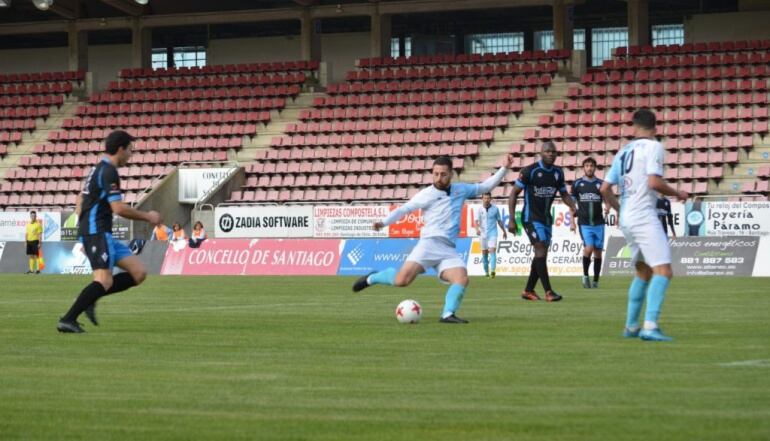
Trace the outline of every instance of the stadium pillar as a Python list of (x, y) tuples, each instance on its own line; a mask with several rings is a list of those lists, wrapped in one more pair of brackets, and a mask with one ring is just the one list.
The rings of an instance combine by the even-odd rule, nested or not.
[(151, 29), (142, 26), (139, 18), (135, 18), (132, 23), (132, 67), (137, 68), (147, 68), (151, 66), (151, 54), (152, 42)]
[(312, 60), (321, 61), (321, 39), (320, 37), (321, 31), (320, 27), (321, 23), (320, 19), (313, 19), (310, 14), (310, 10), (306, 9), (303, 13), (301, 20), (301, 55), (303, 60), (312, 61)]
[(376, 12), (371, 15), (371, 22), (370, 45), (371, 51), (370, 55), (373, 57), (386, 57), (391, 55), (391, 50), (390, 48), (392, 32), (392, 16)]
[(88, 35), (87, 31), (80, 31), (76, 29), (75, 22), (71, 21), (69, 26), (68, 35), (68, 69), (74, 71), (88, 71)]
[(628, 0), (627, 12), (628, 14), (628, 35), (629, 45), (650, 45), (649, 14), (649, 0)]
[(553, 16), (554, 49), (573, 49), (574, 45), (574, 5), (565, 5), (565, 0), (555, 0), (552, 8)]

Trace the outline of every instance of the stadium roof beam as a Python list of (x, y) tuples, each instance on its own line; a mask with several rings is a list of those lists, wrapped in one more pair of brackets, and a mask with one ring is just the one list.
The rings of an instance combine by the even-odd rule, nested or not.
[(47, 10), (56, 14), (66, 19), (70, 20), (74, 20), (78, 18), (78, 7), (77, 3), (72, 3), (66, 0), (58, 0), (49, 5)]
[(110, 6), (131, 16), (139, 16), (144, 14), (147, 8), (147, 6), (140, 5), (140, 4), (133, 0), (100, 0), (101, 2)]
[[(395, 15), (425, 13), (431, 13), (437, 11), (454, 11), (524, 7), (535, 6), (552, 6), (555, 0), (522, 0), (503, 4), (498, 0), (425, 0), (407, 1), (399, 1), (372, 3), (345, 3), (339, 11), (336, 5), (309, 6), (309, 16), (313, 19), (339, 17), (348, 17), (380, 15)], [(287, 20), (302, 20), (304, 7), (287, 8), (182, 14), (146, 15), (140, 17), (142, 27), (166, 27), (215, 24), (246, 23)], [(0, 35), (18, 35), (57, 32), (66, 32), (70, 29), (66, 20), (54, 21), (0, 24)], [(105, 19), (80, 19), (76, 21), (76, 28), (82, 31), (112, 29), (132, 29), (132, 17), (116, 17)], [(583, 0), (563, 0), (568, 5), (583, 3)]]

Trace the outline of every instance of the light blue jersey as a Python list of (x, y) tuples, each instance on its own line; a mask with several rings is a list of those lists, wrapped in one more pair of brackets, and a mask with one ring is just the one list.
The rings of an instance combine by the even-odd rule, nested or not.
[(491, 204), (489, 208), (485, 208), (482, 204), (477, 210), (475, 216), (479, 226), (480, 237), (485, 238), (497, 237), (498, 235), (497, 222), (502, 222), (502, 219), (500, 211), (497, 206)]

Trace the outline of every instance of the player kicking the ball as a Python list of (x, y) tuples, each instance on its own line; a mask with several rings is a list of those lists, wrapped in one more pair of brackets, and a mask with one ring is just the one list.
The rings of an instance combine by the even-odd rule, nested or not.
[(478, 208), (475, 214), (476, 223), (475, 224), (476, 232), (480, 242), (482, 253), (482, 260), (485, 276), (495, 278), (496, 260), (496, 249), (498, 238), (498, 234), (497, 227), (499, 226), (503, 233), (504, 240), (508, 238), (504, 227), (499, 209), (491, 203), (492, 197), (491, 193), (484, 193), (482, 196), (482, 206)]
[(501, 182), (512, 163), (512, 156), (508, 155), (506, 165), (500, 168), (493, 176), (479, 184), (451, 183), (453, 172), (451, 158), (441, 157), (435, 160), (432, 170), (433, 185), (422, 190), (383, 220), (374, 224), (373, 228), (377, 231), (395, 222), (415, 210), (422, 209), (424, 222), (418, 243), (409, 255), (400, 270), (391, 268), (359, 278), (353, 285), (353, 291), (358, 292), (370, 286), (379, 284), (400, 287), (409, 286), (418, 275), (430, 268), (436, 268), (439, 279), (451, 285), (446, 294), (445, 305), (440, 319), (441, 323), (467, 323), (467, 321), (456, 316), (468, 284), (468, 278), (465, 264), (456, 251), (455, 242), (460, 230), (463, 203), (468, 199), (472, 199), (489, 192)]
[[(634, 113), (633, 120), (635, 139), (628, 144), (615, 156), (610, 170), (600, 190), (605, 199), (619, 214), (619, 225), (632, 253), (632, 262), (636, 270), (636, 276), (630, 284), (626, 325), (623, 335), (630, 338), (637, 337), (650, 341), (668, 341), (673, 340), (662, 333), (658, 326), (658, 321), (662, 304), (673, 273), (671, 265), (671, 253), (667, 238), (659, 224), (656, 208), (657, 193), (686, 200), (689, 194), (670, 187), (663, 179), (664, 148), (656, 139), (656, 117), (649, 109), (641, 109)], [(639, 327), (639, 315), (646, 295), (647, 305), (643, 327)], [(620, 204), (612, 189), (612, 185), (618, 185), (620, 192)]]

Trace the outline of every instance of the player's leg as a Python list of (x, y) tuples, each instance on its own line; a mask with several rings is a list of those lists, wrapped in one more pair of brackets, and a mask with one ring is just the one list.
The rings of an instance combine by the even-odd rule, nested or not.
[(598, 284), (603, 262), (602, 255), (603, 254), (605, 225), (599, 225), (593, 227), (591, 242), (593, 246), (594, 279), (592, 286), (594, 288), (598, 288)]
[(551, 227), (540, 223), (535, 223), (536, 230), (538, 235), (538, 242), (534, 245), (535, 253), (535, 263), (539, 278), (546, 294), (545, 297), (546, 301), (551, 302), (560, 301), (563, 297), (552, 290), (547, 265), (547, 259), (548, 249), (550, 245), (552, 232)]
[[(628, 292), (627, 317), (625, 328), (623, 335), (626, 337), (637, 337), (640, 331), (639, 318), (642, 307), (652, 274), (652, 269), (644, 262), (636, 260), (635, 264), (636, 274), (630, 285)], [(634, 247), (632, 247), (632, 261), (639, 258), (638, 251), (634, 251)]]
[(590, 288), (589, 269), (591, 261), (591, 250), (586, 237), (587, 233), (585, 230), (586, 226), (582, 225), (578, 225), (578, 231), (580, 235), (583, 246), (583, 256), (582, 260), (583, 268), (582, 284), (584, 288)]
[(467, 323), (467, 320), (457, 317), (456, 313), (460, 308), (468, 282), (467, 272), (463, 262), (455, 256), (451, 261), (442, 263), (438, 268), (440, 279), (450, 284), (445, 296), (445, 303), (440, 321), (443, 323)]
[(603, 250), (600, 248), (594, 248), (593, 255), (594, 273), (594, 277), (592, 287), (594, 288), (598, 288), (598, 285), (601, 271), (603, 262)]
[(647, 303), (643, 328), (639, 335), (641, 339), (652, 341), (671, 341), (670, 337), (664, 335), (660, 330), (658, 324), (660, 313), (670, 281), (674, 275), (671, 266), (671, 255), (666, 236), (660, 228), (644, 228), (640, 242), (640, 248), (646, 262), (652, 269), (652, 274), (647, 291)]
[[(524, 291), (522, 292), (521, 297), (526, 300), (531, 300), (535, 301), (541, 299), (534, 290), (538, 280), (539, 280), (539, 275), (536, 266), (535, 258), (533, 257), (531, 264), (530, 273)], [(526, 223), (523, 225), (526, 234), (534, 248), (535, 245), (538, 241), (538, 237), (533, 224), (531, 223)]]
[(487, 247), (487, 239), (482, 237), (480, 241), (482, 249), (482, 263), (485, 276), (489, 277), (489, 251)]
[(400, 287), (409, 286), (417, 276), (425, 271), (424, 267), (419, 263), (413, 260), (407, 260), (403, 265), (399, 271), (392, 267), (381, 271), (371, 273), (365, 276), (360, 277), (353, 285), (353, 291), (358, 292), (370, 286), (377, 285), (383, 285)]
[(103, 296), (112, 286), (112, 269), (108, 268), (104, 269), (95, 268), (93, 271), (93, 281), (83, 289), (70, 308), (60, 320), (56, 328), (61, 332), (74, 333), (79, 333), (84, 332), (77, 321), (78, 316), (83, 312), (99, 298)]
[(488, 243), (488, 247), (490, 263), (490, 277), (493, 278), (496, 276), (496, 247), (497, 237), (491, 237)]
[(116, 247), (115, 255), (121, 257), (115, 265), (126, 271), (113, 276), (113, 282), (111, 288), (107, 290), (104, 294), (100, 296), (84, 310), (88, 319), (95, 325), (99, 325), (96, 317), (95, 310), (96, 302), (102, 297), (124, 291), (134, 286), (138, 286), (146, 279), (147, 273), (144, 265), (138, 257), (132, 254), (129, 249), (120, 243), (116, 243)]

